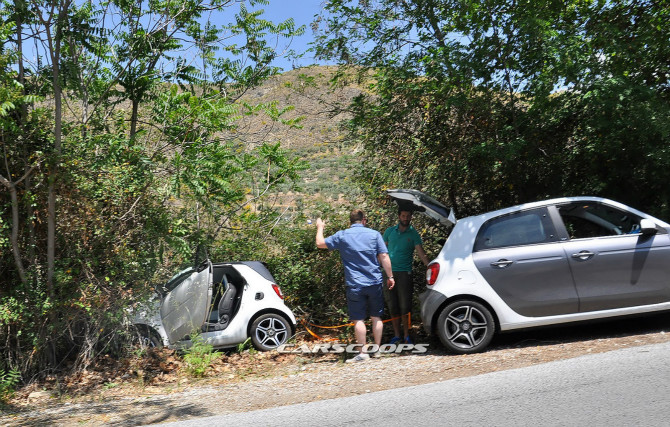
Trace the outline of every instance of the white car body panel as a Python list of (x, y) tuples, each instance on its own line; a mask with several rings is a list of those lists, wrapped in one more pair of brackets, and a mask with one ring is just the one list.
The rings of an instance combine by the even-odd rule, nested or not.
[[(179, 289), (182, 284), (174, 288), (179, 294), (172, 296), (173, 289), (162, 300), (157, 296), (135, 314), (132, 324), (149, 327), (160, 336), (164, 346), (175, 348), (182, 348), (190, 345), (187, 335), (204, 324), (209, 313), (208, 309), (212, 298), (212, 281), (210, 272), (212, 268), (234, 268), (244, 278), (245, 282), (238, 310), (224, 330), (201, 332), (200, 336), (208, 343), (217, 348), (231, 347), (246, 341), (249, 336), (249, 328), (253, 320), (261, 314), (269, 312), (281, 313), (294, 327), (297, 321), (294, 315), (272, 288), (272, 282), (244, 263), (224, 263), (215, 265), (199, 273), (194, 273), (183, 282), (185, 289)], [(179, 296), (185, 299), (189, 301), (180, 305), (165, 305)], [(187, 288), (193, 295), (185, 294)], [(182, 309), (186, 310), (188, 314), (183, 313)], [(263, 295), (260, 299), (256, 295)], [(194, 282), (197, 286), (192, 288)], [(207, 286), (202, 285), (206, 282)]]
[(146, 304), (142, 304), (133, 314), (132, 325), (145, 326), (156, 332), (160, 337), (161, 341), (164, 346), (170, 346), (170, 341), (161, 321), (160, 312), (160, 299), (158, 295), (154, 295)]
[[(296, 320), (294, 315), (284, 303), (282, 299), (270, 288), (266, 289), (262, 286), (267, 282), (256, 271), (245, 265), (233, 265), (244, 276), (247, 281), (243, 294), (239, 310), (226, 329), (222, 331), (202, 332), (201, 336), (205, 341), (217, 348), (224, 347), (233, 346), (245, 341), (249, 337), (248, 328), (253, 318), (257, 317), (257, 313), (269, 310), (274, 310), (283, 313), (295, 326)], [(263, 292), (264, 298), (259, 301), (255, 300), (256, 292)], [(188, 343), (188, 340), (182, 343)]]

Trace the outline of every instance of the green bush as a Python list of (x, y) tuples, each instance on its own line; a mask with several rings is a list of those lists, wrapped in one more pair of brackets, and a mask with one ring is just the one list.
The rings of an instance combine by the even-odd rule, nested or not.
[(12, 369), (7, 372), (3, 369), (0, 369), (0, 402), (4, 402), (13, 395), (16, 386), (19, 382), (21, 377), (19, 370)]
[[(284, 293), (286, 304), (299, 316), (303, 315), (316, 321), (331, 323), (339, 321), (346, 307), (343, 272), (338, 253), (317, 249), (315, 243), (316, 226), (307, 222), (308, 216), (299, 215), (289, 222), (282, 223), (270, 231), (255, 229), (240, 230), (235, 234), (229, 234), (225, 239), (217, 241), (216, 246), (211, 249), (210, 256), (213, 260), (222, 261), (257, 260), (266, 264)], [(313, 220), (321, 214), (326, 218), (336, 218), (330, 206), (318, 206), (308, 218)], [(327, 222), (326, 235), (331, 234), (339, 229), (348, 227), (348, 223), (334, 219)]]
[(198, 332), (191, 333), (191, 341), (192, 345), (184, 350), (183, 359), (185, 363), (185, 371), (189, 376), (199, 378), (204, 377), (210, 365), (221, 357), (220, 353), (213, 351), (213, 345), (206, 343)]
[(330, 322), (333, 314), (337, 313), (338, 308), (346, 307), (343, 272), (338, 253), (317, 249), (315, 243), (315, 226), (282, 229), (275, 234), (275, 242), (282, 248), (281, 252), (267, 258), (267, 263), (274, 276), (284, 293), (287, 304), (296, 311), (316, 320)]

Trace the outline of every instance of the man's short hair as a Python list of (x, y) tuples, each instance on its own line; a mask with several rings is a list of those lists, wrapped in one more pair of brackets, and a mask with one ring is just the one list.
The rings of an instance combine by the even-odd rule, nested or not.
[(399, 206), (398, 209), (398, 215), (399, 215), (403, 212), (407, 212), (411, 215), (413, 215), (413, 210), (409, 208), (401, 206)]
[(362, 221), (365, 217), (364, 211), (360, 209), (355, 209), (351, 211), (350, 216), (350, 223), (353, 224), (357, 222), (362, 222)]

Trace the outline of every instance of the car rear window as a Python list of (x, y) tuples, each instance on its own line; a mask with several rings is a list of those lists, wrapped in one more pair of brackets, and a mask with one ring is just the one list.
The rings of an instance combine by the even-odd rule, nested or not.
[(475, 242), (475, 251), (505, 247), (551, 242), (556, 240), (556, 235), (553, 224), (546, 209), (542, 208), (529, 211), (525, 211), (494, 218), (484, 223), (480, 229)]

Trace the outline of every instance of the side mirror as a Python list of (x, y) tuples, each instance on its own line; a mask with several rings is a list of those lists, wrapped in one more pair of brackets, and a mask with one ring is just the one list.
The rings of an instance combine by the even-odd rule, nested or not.
[(655, 224), (652, 220), (644, 218), (645, 219), (641, 219), (640, 224), (640, 230), (641, 234), (646, 235), (652, 235), (657, 233), (657, 229)]

